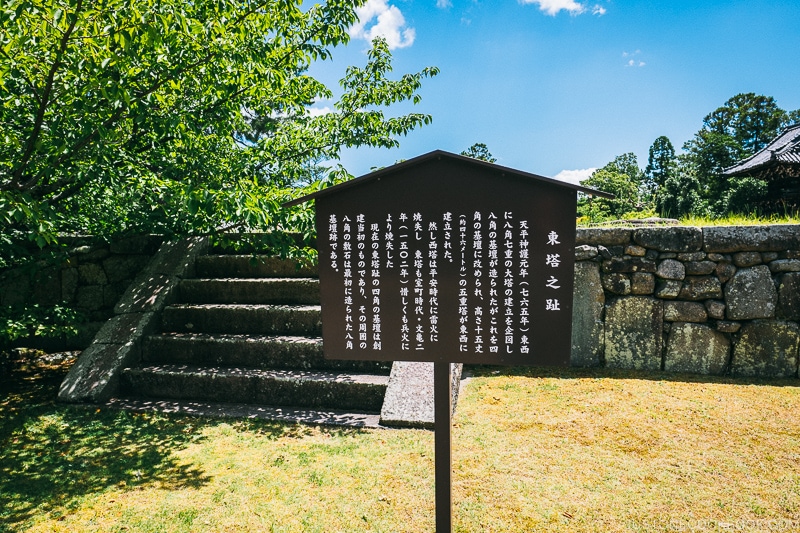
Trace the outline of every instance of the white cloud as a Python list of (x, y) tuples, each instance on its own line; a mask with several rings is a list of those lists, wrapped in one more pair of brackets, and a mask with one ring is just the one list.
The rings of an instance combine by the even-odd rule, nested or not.
[[(600, 16), (606, 14), (606, 9), (597, 3), (589, 9), (586, 4), (581, 3), (574, 0), (519, 0), (525, 4), (536, 4), (543, 11), (549, 15), (554, 16), (563, 10), (573, 15), (578, 15), (590, 10), (592, 14)], [(436, 0), (439, 1), (448, 1), (446, 0)]]
[(604, 15), (607, 11), (605, 8), (598, 4), (592, 7), (592, 14), (600, 16)]
[(622, 55), (623, 58), (631, 58), (626, 62), (625, 67), (643, 67), (647, 64), (645, 62), (638, 59), (633, 59), (637, 56), (641, 54), (641, 50), (638, 49), (633, 52), (629, 52), (623, 51)]
[(541, 10), (545, 12), (549, 15), (554, 16), (562, 10), (564, 10), (572, 14), (576, 15), (584, 12), (586, 8), (583, 4), (578, 3), (573, 0), (522, 0), (523, 3), (528, 4), (537, 4)]
[(385, 38), (390, 49), (402, 48), (411, 46), (415, 39), (415, 29), (405, 27), (406, 23), (404, 17), (398, 8), (388, 4), (387, 0), (369, 0), (363, 5), (355, 10), (360, 20), (349, 29), (350, 37), (363, 39), (370, 41), (379, 36)]
[(451, 0), (437, 0), (436, 4), (437, 8), (444, 9), (446, 9), (452, 7), (452, 3)]
[(570, 183), (579, 185), (581, 181), (588, 179), (597, 168), (589, 168), (587, 169), (563, 170), (556, 175), (554, 179)]
[(325, 115), (330, 113), (333, 111), (330, 106), (326, 106), (319, 108), (311, 107), (307, 108), (308, 116), (313, 118), (314, 117)]

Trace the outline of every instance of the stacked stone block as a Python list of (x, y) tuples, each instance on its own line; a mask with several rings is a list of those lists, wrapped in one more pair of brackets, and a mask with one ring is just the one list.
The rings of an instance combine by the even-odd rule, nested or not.
[(149, 262), (161, 244), (162, 237), (146, 235), (133, 237), (110, 243), (103, 242), (91, 237), (63, 237), (59, 240), (68, 247), (65, 253), (34, 262), (24, 267), (8, 270), (0, 273), (0, 306), (36, 303), (45, 306), (60, 304), (66, 305), (79, 311), (86, 321), (79, 326), (79, 336), (65, 339), (29, 339), (26, 343), (40, 344), (48, 348), (85, 348), (106, 321), (114, 315), (114, 306), (137, 275)]
[(578, 230), (576, 244), (576, 284), (573, 326), (573, 365), (639, 369), (762, 377), (797, 377), (800, 333), (800, 225), (775, 225), (748, 227), (718, 227), (590, 228)]

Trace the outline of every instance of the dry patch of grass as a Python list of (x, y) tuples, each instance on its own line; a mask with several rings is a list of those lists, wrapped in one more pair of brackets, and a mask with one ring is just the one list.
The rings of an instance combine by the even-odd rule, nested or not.
[[(608, 371), (480, 369), (462, 395), (453, 428), (454, 532), (610, 531), (800, 531), (800, 381), (757, 382)], [(70, 408), (39, 403), (35, 409), (16, 404), (13, 417), (4, 419), (12, 402), (0, 396), (0, 531), (141, 531), (421, 532), (434, 530), (433, 433), (419, 430), (363, 431), (239, 421), (217, 421)]]
[(800, 531), (800, 428), (797, 423), (800, 394), (797, 381), (749, 383), (734, 380), (685, 378), (665, 375), (604, 372), (596, 375), (572, 371), (560, 373), (527, 373), (479, 377), (470, 385), (470, 401), (460, 405), (458, 443), (454, 451), (458, 484), (460, 531), (667, 531), (763, 524), (772, 519)]

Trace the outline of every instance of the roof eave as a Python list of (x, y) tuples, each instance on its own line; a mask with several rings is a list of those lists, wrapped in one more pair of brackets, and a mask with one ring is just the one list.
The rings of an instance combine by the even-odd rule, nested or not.
[(455, 154), (440, 150), (436, 150), (431, 152), (361, 176), (340, 184), (309, 194), (282, 204), (285, 207), (289, 207), (331, 194), (337, 193), (345, 189), (365, 183), (419, 164), (431, 159), (444, 157), (469, 163), (470, 165), (482, 166), (495, 172), (500, 172), (502, 177), (507, 173), (536, 180), (558, 186), (571, 189), (592, 196), (599, 196), (607, 198), (614, 198), (613, 194), (550, 178), (510, 168), (469, 157)]

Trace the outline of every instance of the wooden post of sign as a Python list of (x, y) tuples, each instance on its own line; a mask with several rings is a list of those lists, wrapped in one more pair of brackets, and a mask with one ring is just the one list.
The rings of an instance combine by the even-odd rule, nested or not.
[(434, 362), (434, 398), (435, 420), (434, 424), (435, 438), (435, 479), (436, 533), (450, 533), (452, 529), (452, 503), (451, 480), (452, 466), (451, 449), (452, 405), (452, 383), (451, 362)]

